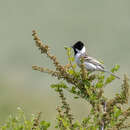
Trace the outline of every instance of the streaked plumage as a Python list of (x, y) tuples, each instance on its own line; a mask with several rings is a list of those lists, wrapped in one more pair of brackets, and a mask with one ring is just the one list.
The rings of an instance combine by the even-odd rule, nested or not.
[(84, 44), (80, 41), (76, 42), (72, 47), (74, 50), (74, 54), (75, 60), (78, 66), (82, 65), (81, 64), (80, 58), (83, 57), (84, 59), (84, 64), (87, 70), (90, 71), (98, 71), (107, 72), (111, 74), (117, 78), (120, 78), (111, 72), (105, 69), (102, 63), (101, 63), (97, 60), (94, 58), (87, 55), (86, 50)]

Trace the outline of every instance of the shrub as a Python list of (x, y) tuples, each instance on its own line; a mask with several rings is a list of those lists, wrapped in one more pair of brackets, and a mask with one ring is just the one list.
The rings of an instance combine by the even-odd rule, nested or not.
[(10, 115), (7, 121), (2, 125), (0, 127), (1, 130), (47, 130), (47, 129), (50, 125), (50, 123), (43, 120), (42, 121), (40, 120), (41, 112), (38, 113), (34, 115), (35, 114), (32, 114), (30, 119), (27, 119), (24, 112), (22, 108), (18, 107), (17, 110), (18, 110), (17, 114), (13, 116), (14, 115)]
[[(36, 32), (37, 31), (33, 31), (33, 36), (37, 47), (38, 47), (42, 54), (46, 55), (53, 63), (55, 67), (55, 70), (50, 70), (52, 69), (36, 66), (32, 66), (33, 70), (35, 70), (46, 73), (50, 74), (52, 76), (57, 78), (60, 82), (57, 84), (52, 84), (51, 86), (59, 95), (59, 97), (61, 101), (61, 105), (57, 107), (57, 110), (58, 114), (56, 118), (57, 122), (55, 128), (62, 130), (120, 130), (124, 128), (129, 128), (130, 126), (130, 125), (127, 121), (130, 116), (130, 108), (127, 104), (128, 104), (128, 95), (129, 89), (128, 78), (125, 74), (121, 84), (122, 89), (120, 93), (116, 94), (114, 98), (112, 99), (107, 98), (104, 94), (104, 88), (115, 80), (114, 76), (110, 75), (106, 77), (103, 72), (96, 73), (87, 72), (87, 71), (82, 63), (80, 71), (77, 71), (76, 66), (74, 62), (74, 58), (72, 54), (71, 48), (69, 48), (65, 47), (67, 53), (68, 59), (68, 64), (64, 65), (61, 65), (57, 59), (55, 55), (54, 57), (50, 52), (50, 48), (41, 41)], [(3, 130), (29, 130), (33, 129), (40, 130), (47, 130), (50, 125), (51, 124), (45, 121), (41, 121), (40, 118), (41, 112), (36, 115), (32, 115), (31, 119), (27, 120), (25, 116), (24, 111), (20, 108), (18, 108), (18, 114), (15, 116), (10, 116), (8, 120), (5, 124), (0, 127)], [(89, 114), (80, 121), (77, 121), (77, 119), (75, 119), (74, 115), (71, 114), (71, 110), (70, 106), (67, 102), (66, 98), (64, 94), (64, 91), (68, 91), (69, 93), (73, 95), (74, 99), (83, 99), (91, 105), (91, 109)], [(119, 65), (115, 65), (111, 70), (111, 72), (115, 72), (119, 70)], [(83, 60), (81, 57), (81, 62), (83, 62)]]
[[(42, 43), (36, 32), (37, 31), (33, 31), (33, 36), (37, 47), (38, 47), (42, 54), (45, 54), (53, 63), (56, 69), (54, 70), (49, 70), (51, 69), (36, 66), (32, 66), (33, 69), (42, 72), (47, 73), (61, 80), (61, 82), (57, 84), (52, 84), (51, 87), (54, 88), (57, 93), (59, 93), (59, 96), (61, 100), (62, 104), (61, 106), (57, 107), (58, 114), (57, 119), (57, 123), (56, 128), (58, 128), (62, 130), (90, 130), (105, 129), (109, 130), (126, 128), (130, 127), (130, 124), (126, 123), (126, 121), (130, 115), (130, 107), (126, 108), (124, 111), (123, 106), (124, 105), (128, 103), (128, 94), (129, 88), (128, 79), (126, 75), (124, 75), (124, 78), (122, 84), (122, 89), (120, 93), (115, 95), (116, 96), (112, 99), (108, 99), (104, 94), (104, 88), (114, 80), (115, 80), (115, 77), (111, 75), (109, 77), (105, 77), (103, 73), (94, 74), (89, 72), (85, 69), (83, 64), (82, 64), (80, 72), (76, 71), (76, 65), (73, 63), (74, 59), (72, 55), (71, 48), (69, 48), (65, 47), (65, 48), (67, 52), (68, 60), (68, 64), (66, 65), (61, 65), (57, 59), (55, 55), (54, 57), (50, 52), (50, 48), (46, 45)], [(64, 93), (64, 89), (65, 90), (74, 95), (74, 98), (82, 98), (88, 102), (89, 102), (91, 106), (91, 110), (88, 116), (83, 119), (82, 121), (76, 122), (75, 122), (74, 117), (71, 113), (71, 110), (69, 105), (66, 100)], [(115, 65), (115, 67), (111, 69), (111, 72), (115, 72), (119, 70), (119, 65)]]
[[(122, 82), (122, 89), (120, 93), (116, 94), (114, 98), (112, 99), (108, 99), (104, 94), (104, 88), (108, 85), (113, 81), (116, 80), (114, 76), (110, 75), (106, 78), (103, 73), (94, 74), (89, 72), (85, 69), (83, 64), (82, 64), (80, 72), (76, 71), (76, 66), (73, 61), (74, 61), (74, 56), (73, 58), (71, 48), (64, 47), (66, 48), (68, 59), (68, 64), (66, 65), (61, 65), (57, 59), (55, 55), (54, 57), (50, 52), (50, 48), (41, 41), (36, 32), (37, 31), (33, 31), (33, 36), (37, 47), (38, 47), (42, 54), (46, 55), (53, 63), (55, 67), (55, 70), (51, 70), (47, 68), (35, 66), (32, 66), (33, 69), (42, 72), (47, 73), (57, 78), (61, 81), (57, 84), (52, 84), (51, 87), (58, 93), (61, 100), (62, 105), (57, 107), (58, 114), (57, 117), (57, 123), (56, 128), (58, 128), (61, 130), (95, 130), (99, 129), (104, 130), (104, 129), (109, 130), (119, 130), (121, 129), (130, 127), (130, 125), (126, 122), (128, 118), (129, 116), (130, 118), (130, 107), (125, 108), (124, 110), (123, 106), (128, 103), (128, 94), (129, 88), (128, 79), (126, 75), (124, 75), (124, 78)], [(87, 101), (91, 105), (91, 109), (89, 115), (83, 119), (84, 120), (78, 122), (74, 120), (74, 115), (71, 114), (71, 110), (69, 105), (66, 100), (64, 93), (64, 89), (65, 90), (74, 95), (74, 98), (81, 98)], [(115, 72), (119, 70), (119, 65), (115, 65), (111, 70), (111, 72)], [(82, 63), (82, 58), (81, 61)]]

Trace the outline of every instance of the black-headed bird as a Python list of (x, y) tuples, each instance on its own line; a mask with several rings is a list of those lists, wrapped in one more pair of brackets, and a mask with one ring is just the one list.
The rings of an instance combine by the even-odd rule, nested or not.
[(103, 64), (94, 58), (87, 55), (85, 46), (84, 46), (83, 42), (79, 41), (75, 43), (72, 47), (74, 51), (74, 55), (75, 61), (79, 67), (81, 64), (81, 57), (82, 57), (84, 62), (83, 63), (85, 67), (87, 70), (93, 72), (91, 71), (96, 71), (107, 72), (114, 76), (115, 77), (119, 79), (121, 78), (119, 77), (113, 73), (104, 68)]

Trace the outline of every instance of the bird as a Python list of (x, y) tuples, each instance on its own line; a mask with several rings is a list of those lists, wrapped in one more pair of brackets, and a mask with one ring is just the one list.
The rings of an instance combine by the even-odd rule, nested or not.
[(73, 48), (74, 52), (74, 57), (76, 64), (80, 67), (82, 63), (81, 62), (81, 56), (83, 59), (83, 63), (85, 67), (86, 70), (91, 72), (96, 71), (106, 72), (110, 74), (119, 79), (121, 78), (119, 77), (113, 73), (109, 71), (106, 69), (105, 68), (103, 64), (94, 58), (87, 55), (89, 54), (86, 53), (86, 49), (84, 43), (80, 41), (78, 41), (72, 46), (71, 47)]

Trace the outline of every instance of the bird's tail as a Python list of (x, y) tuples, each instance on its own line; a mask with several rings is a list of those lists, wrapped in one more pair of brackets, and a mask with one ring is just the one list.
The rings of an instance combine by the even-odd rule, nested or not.
[(104, 70), (104, 72), (108, 72), (109, 73), (115, 77), (119, 79), (120, 79), (120, 77), (113, 73), (107, 70)]

